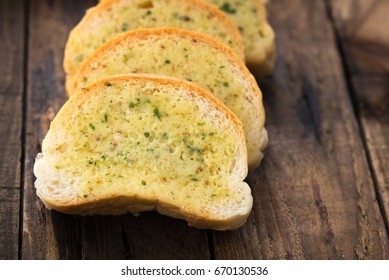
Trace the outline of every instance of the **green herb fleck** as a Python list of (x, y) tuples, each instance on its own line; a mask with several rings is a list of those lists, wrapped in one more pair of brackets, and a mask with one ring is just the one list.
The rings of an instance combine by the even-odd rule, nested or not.
[(175, 11), (172, 15), (172, 16), (174, 19), (178, 19), (179, 18), (179, 14), (176, 12)]
[(84, 76), (83, 78), (83, 82), (87, 82), (88, 78)]
[(165, 59), (165, 64), (171, 64), (171, 61), (167, 59), (166, 61)]
[(83, 56), (84, 55), (80, 54), (76, 56), (75, 60), (79, 62), (83, 61)]
[(232, 8), (230, 3), (228, 2), (226, 2), (219, 8), (223, 11), (230, 14), (234, 14), (236, 13), (236, 9), (234, 9)]
[(105, 82), (104, 85), (108, 87), (111, 87), (113, 85), (109, 82)]
[(108, 120), (108, 114), (105, 113), (104, 115), (104, 119), (103, 122), (107, 122)]
[(153, 111), (154, 116), (157, 117), (160, 121), (161, 117), (161, 114), (158, 108), (159, 107), (155, 107)]
[(128, 30), (130, 26), (129, 25), (129, 24), (125, 22), (125, 23), (122, 24), (121, 29), (123, 32)]
[(61, 169), (61, 166), (57, 165), (55, 165), (56, 170), (57, 169)]
[(150, 133), (149, 132), (145, 132), (144, 135), (145, 137), (149, 137), (150, 135)]
[(191, 20), (192, 19), (188, 16), (182, 16), (181, 15), (180, 20), (187, 22)]
[(96, 162), (92, 159), (89, 159), (88, 162), (90, 165), (94, 164)]
[(197, 178), (193, 178), (190, 180), (197, 182), (200, 180)]
[(195, 153), (200, 154), (202, 153), (202, 149), (200, 148), (189, 145), (186, 145), (186, 148), (190, 150), (190, 151)]
[(229, 83), (228, 82), (224, 82), (223, 85), (225, 87), (229, 87)]
[(128, 57), (125, 53), (122, 58), (122, 62), (125, 63), (128, 61)]
[(129, 108), (134, 108), (135, 107), (135, 103), (131, 102), (130, 101)]
[(86, 194), (82, 196), (85, 198), (87, 198), (89, 196)]
[(205, 122), (202, 122), (198, 123), (199, 126), (201, 126), (205, 125)]
[(146, 185), (147, 184), (146, 181), (142, 180), (141, 183), (142, 185)]
[(85, 132), (82, 130), (79, 131), (86, 136), (87, 135), (86, 132)]
[(91, 123), (89, 123), (89, 127), (93, 130), (95, 130), (96, 129), (94, 125)]
[(149, 9), (146, 13), (146, 15), (151, 15), (152, 13), (151, 9), (150, 11)]

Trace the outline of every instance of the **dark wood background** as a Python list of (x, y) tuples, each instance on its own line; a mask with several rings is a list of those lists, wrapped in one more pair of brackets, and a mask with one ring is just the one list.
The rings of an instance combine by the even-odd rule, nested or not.
[(277, 62), (273, 75), (258, 82), (263, 91), (270, 142), (261, 166), (247, 178), (253, 192), (254, 208), (247, 222), (240, 230), (226, 232), (200, 230), (189, 227), (184, 222), (154, 213), (145, 213), (136, 218), (131, 215), (111, 217), (83, 217), (66, 215), (47, 210), (35, 195), (33, 170), (34, 159), (51, 121), (66, 99), (62, 64), (64, 47), (68, 33), (95, 1), (66, 0), (0, 0), (0, 259), (389, 259), (389, 44), (389, 0), (272, 0), (268, 15), (277, 36)]

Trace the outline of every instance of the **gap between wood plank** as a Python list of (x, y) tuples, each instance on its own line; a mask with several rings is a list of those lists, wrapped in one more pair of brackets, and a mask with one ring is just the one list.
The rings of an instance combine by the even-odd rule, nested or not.
[(359, 113), (357, 99), (352, 81), (351, 80), (351, 74), (348, 68), (346, 61), (346, 57), (341, 40), (341, 37), (337, 28), (333, 14), (332, 7), (328, 0), (323, 0), (324, 2), (328, 19), (332, 27), (335, 38), (336, 45), (340, 54), (341, 62), (342, 69), (344, 73), (346, 87), (349, 94), (352, 105), (352, 107), (358, 126), (358, 130), (362, 140), (362, 144), (366, 153), (367, 162), (368, 166), (372, 179), (374, 187), (374, 191), (378, 202), (380, 213), (383, 218), (387, 235), (389, 237), (389, 224), (387, 215), (384, 208), (382, 196), (380, 195), (378, 182), (373, 168), (371, 154), (367, 142), (366, 136), (363, 130), (361, 121), (361, 117)]
[(215, 260), (216, 259), (215, 252), (214, 244), (213, 239), (213, 235), (212, 230), (207, 230), (208, 249), (209, 251), (210, 258), (211, 260)]
[(21, 163), (20, 186), (19, 214), (19, 222), (18, 245), (18, 259), (21, 260), (22, 259), (23, 237), (23, 225), (24, 217), (23, 213), (24, 197), (25, 163), (26, 155), (25, 147), (26, 142), (27, 108), (27, 94), (28, 72), (28, 56), (29, 52), (28, 48), (29, 42), (29, 10), (30, 6), (28, 0), (23, 0), (24, 10), (24, 39), (23, 54), (24, 58), (23, 65), (23, 79), (22, 102), (22, 120), (21, 143)]

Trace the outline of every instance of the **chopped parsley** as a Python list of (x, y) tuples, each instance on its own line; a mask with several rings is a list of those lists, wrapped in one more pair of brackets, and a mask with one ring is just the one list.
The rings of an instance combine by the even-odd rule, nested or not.
[(122, 24), (121, 29), (123, 32), (128, 30), (130, 27), (130, 25), (126, 22)]
[(221, 7), (220, 5), (220, 9), (225, 12), (229, 14), (234, 14), (236, 13), (236, 9), (233, 9), (230, 3), (229, 2), (225, 2)]
[(161, 117), (161, 114), (158, 108), (159, 107), (155, 107), (153, 111), (154, 116), (157, 117), (160, 121)]

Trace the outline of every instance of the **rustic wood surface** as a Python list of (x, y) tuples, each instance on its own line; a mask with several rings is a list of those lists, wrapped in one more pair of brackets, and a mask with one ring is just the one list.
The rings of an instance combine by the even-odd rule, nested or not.
[(24, 41), (25, 37), (24, 30), (25, 25), (24, 2), (16, 0), (14, 1), (0, 1), (0, 59), (1, 63), (0, 70), (0, 226), (0, 259), (17, 259), (19, 247), (19, 222), (20, 206), (22, 146), (23, 109), (24, 73)]
[(389, 136), (389, 33), (387, 29), (389, 25), (388, 13), (389, 9), (389, 1), (366, 0), (344, 1), (331, 0), (331, 12), (335, 22), (343, 54), (345, 58), (345, 66), (351, 91), (367, 150), (376, 187), (387, 229), (389, 231)]
[(252, 188), (254, 200), (253, 210), (246, 224), (236, 231), (220, 232), (201, 230), (188, 227), (186, 223), (154, 213), (144, 213), (137, 217), (126, 215), (114, 217), (83, 217), (67, 215), (47, 210), (35, 194), (33, 168), (34, 160), (51, 121), (66, 100), (62, 64), (64, 47), (69, 32), (83, 15), (85, 10), (98, 1), (38, 0), (33, 2), (20, 0), (2, 0), (0, 6), (0, 171), (0, 259), (307, 259), (389, 259), (388, 215), (389, 211), (389, 175), (386, 170), (389, 166), (389, 70), (389, 40), (386, 29), (388, 25), (389, 2), (385, 0), (273, 0), (269, 8), (269, 19), (277, 34), (277, 63), (273, 75), (259, 82), (264, 98), (270, 142), (261, 165), (246, 178)]

